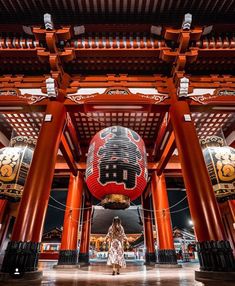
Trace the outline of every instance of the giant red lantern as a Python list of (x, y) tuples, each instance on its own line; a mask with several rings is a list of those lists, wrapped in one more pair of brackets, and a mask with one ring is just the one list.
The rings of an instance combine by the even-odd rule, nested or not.
[(113, 126), (104, 129), (97, 133), (93, 138), (90, 144), (87, 161), (86, 178), (87, 185), (92, 194), (98, 199), (102, 200), (101, 204), (106, 208), (113, 208), (120, 209), (129, 207), (130, 201), (135, 199), (140, 196), (146, 186), (148, 174), (147, 167), (146, 152), (144, 142), (138, 134), (132, 130), (119, 126)]

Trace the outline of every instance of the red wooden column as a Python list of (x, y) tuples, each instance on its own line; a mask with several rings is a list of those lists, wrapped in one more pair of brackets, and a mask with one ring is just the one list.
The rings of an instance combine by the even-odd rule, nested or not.
[(229, 200), (225, 202), (220, 202), (218, 203), (220, 210), (223, 222), (225, 227), (226, 233), (226, 234), (231, 245), (232, 246), (234, 255), (235, 255), (235, 200)]
[(201, 148), (193, 121), (188, 121), (188, 117), (191, 118), (189, 106), (187, 102), (183, 101), (175, 101), (171, 106), (169, 111), (174, 132), (184, 179), (186, 187), (189, 205), (195, 231), (198, 241), (199, 258), (202, 271), (203, 270), (227, 271), (233, 268), (233, 263), (232, 250), (228, 250), (229, 243), (226, 239), (225, 231), (220, 214), (207, 169), (204, 160)]
[(5, 199), (0, 199), (0, 225), (2, 225), (5, 212), (7, 205), (7, 200)]
[(158, 234), (158, 264), (177, 264), (177, 259), (175, 250), (174, 246), (173, 233), (171, 222), (171, 218), (169, 210), (168, 196), (167, 194), (166, 183), (164, 174), (158, 177), (155, 171), (152, 177), (152, 198), (154, 210), (155, 220), (157, 230)]
[(77, 249), (78, 237), (78, 228), (80, 221), (80, 211), (82, 203), (83, 181), (83, 177), (80, 171), (76, 177), (71, 173), (70, 178), (68, 192), (66, 204), (66, 212), (65, 210), (63, 229), (61, 244), (59, 255), (58, 265), (75, 265), (77, 262), (78, 253)]
[(2, 272), (10, 272), (14, 269), (17, 268), (23, 271), (33, 271), (37, 270), (38, 259), (40, 244), (44, 223), (54, 172), (54, 168), (61, 137), (66, 118), (66, 111), (63, 103), (56, 101), (49, 101), (45, 114), (49, 117), (51, 116), (51, 121), (43, 121), (38, 138), (29, 172), (25, 183), (24, 190), (12, 235), (12, 241), (9, 242), (5, 255), (2, 267)]
[(7, 202), (9, 202), (5, 199), (0, 199), (0, 249), (1, 251), (2, 244), (5, 238), (6, 233), (9, 225), (10, 219), (10, 218), (9, 214), (5, 213), (7, 212)]
[(0, 234), (0, 252), (1, 252), (3, 245), (7, 235), (8, 231), (12, 218), (12, 216), (8, 213), (6, 213), (4, 217), (4, 219), (1, 225)]
[(92, 207), (91, 203), (87, 200), (86, 199), (84, 206), (82, 224), (82, 228), (80, 240), (79, 260), (79, 264), (89, 264), (89, 254), (90, 242), (91, 222), (92, 211)]
[(151, 215), (150, 206), (150, 200), (148, 195), (146, 199), (144, 194), (142, 194), (141, 198), (144, 211), (143, 212), (144, 216), (143, 220), (144, 226), (144, 238), (146, 250), (145, 257), (145, 264), (151, 264), (156, 263), (156, 258), (154, 242), (153, 231), (152, 219)]

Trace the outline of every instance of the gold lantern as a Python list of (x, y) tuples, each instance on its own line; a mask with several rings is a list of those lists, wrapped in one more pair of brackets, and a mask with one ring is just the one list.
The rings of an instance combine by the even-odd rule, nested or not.
[(0, 150), (0, 198), (4, 198), (15, 202), (19, 201), (22, 195), (24, 185), (28, 172), (32, 160), (34, 148), (36, 144), (36, 140), (32, 138), (24, 136), (18, 136), (11, 139), (9, 147), (5, 147)]
[(235, 149), (228, 146), (224, 146), (224, 142), (222, 138), (217, 136), (211, 136), (201, 140), (200, 142), (203, 149), (203, 153), (205, 161), (210, 177), (217, 200), (222, 201), (229, 199), (235, 199)]

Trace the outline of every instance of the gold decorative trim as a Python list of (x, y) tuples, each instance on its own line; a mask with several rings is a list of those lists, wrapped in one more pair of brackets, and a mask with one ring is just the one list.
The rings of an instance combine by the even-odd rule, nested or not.
[(41, 101), (47, 98), (49, 97), (45, 94), (45, 96), (43, 95), (37, 95), (27, 94), (22, 95), (19, 89), (15, 88), (3, 88), (1, 89), (0, 90), (0, 96), (15, 96), (21, 99), (26, 100), (30, 105)]
[(225, 88), (219, 88), (214, 91), (212, 95), (210, 94), (206, 94), (198, 96), (191, 96), (189, 95), (188, 97), (196, 102), (199, 102), (201, 104), (207, 104), (212, 99), (223, 96), (235, 96), (235, 89)]
[(16, 89), (0, 89), (0, 96), (19, 96), (19, 91)]
[(41, 95), (35, 96), (37, 95), (30, 95), (30, 94), (27, 96), (25, 96), (21, 95), (17, 97), (22, 98), (26, 100), (27, 100), (30, 105), (33, 104), (34, 104), (48, 98), (48, 96), (47, 95), (43, 96)]
[(215, 98), (215, 96), (209, 95), (210, 94), (206, 95), (194, 96), (189, 96), (190, 98), (191, 99), (195, 101), (195, 102), (199, 102), (201, 104), (207, 104), (209, 100)]
[(66, 98), (78, 104), (84, 104), (84, 100), (89, 98), (93, 98), (98, 94), (93, 94), (91, 95), (67, 95)]
[(116, 94), (121, 95), (126, 95), (131, 94), (129, 90), (128, 89), (116, 88), (110, 88), (112, 89), (107, 89), (105, 92), (106, 94), (111, 95), (118, 95)]
[(158, 104), (162, 102), (166, 99), (170, 97), (167, 95), (162, 94), (154, 95), (149, 95), (137, 94), (140, 96), (144, 98), (147, 98), (155, 101), (155, 104)]
[(35, 146), (37, 142), (37, 140), (32, 137), (22, 136), (15, 136), (17, 137), (13, 137), (10, 141), (10, 146), (13, 147), (18, 143), (21, 144), (19, 143), (23, 143), (25, 145), (31, 145)]
[(214, 93), (216, 96), (235, 96), (235, 89), (225, 88), (219, 88), (221, 89), (216, 89)]
[(201, 145), (204, 150), (204, 148), (213, 147), (221, 147), (225, 145), (224, 142), (223, 138), (213, 135), (215, 136), (208, 136), (205, 138), (199, 140)]

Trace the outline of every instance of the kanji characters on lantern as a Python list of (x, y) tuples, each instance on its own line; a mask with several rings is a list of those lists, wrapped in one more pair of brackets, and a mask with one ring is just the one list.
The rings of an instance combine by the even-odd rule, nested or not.
[[(98, 154), (100, 158), (99, 161), (99, 166), (100, 172), (99, 181), (103, 184), (114, 181), (118, 183), (123, 183), (127, 189), (133, 189), (136, 185), (136, 177), (140, 175), (141, 170), (138, 162), (142, 157), (137, 145), (131, 141), (131, 140), (128, 136), (128, 129), (118, 126), (111, 128), (112, 137), (109, 139), (109, 134), (106, 129), (100, 133), (101, 138), (106, 140), (105, 145), (99, 148)], [(138, 141), (140, 140), (139, 136), (133, 136), (134, 131), (130, 132), (130, 133), (134, 140)]]
[(129, 206), (129, 201), (135, 199), (141, 194), (145, 187), (147, 182), (147, 166), (145, 146), (143, 141), (137, 133), (129, 129), (119, 126), (113, 126), (102, 130), (96, 134), (91, 143), (88, 153), (86, 175), (86, 179), (88, 187), (95, 197), (102, 200), (102, 204), (106, 207), (113, 208), (123, 208)]

